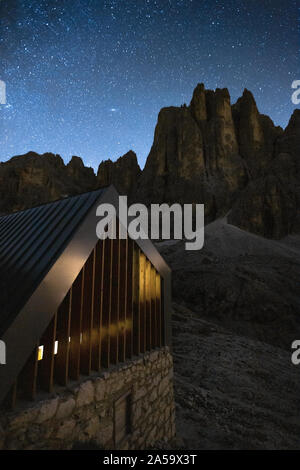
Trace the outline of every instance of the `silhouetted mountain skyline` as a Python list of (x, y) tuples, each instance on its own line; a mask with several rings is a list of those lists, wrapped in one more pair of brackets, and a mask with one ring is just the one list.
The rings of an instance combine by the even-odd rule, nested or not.
[(228, 89), (206, 90), (203, 84), (197, 84), (189, 106), (163, 108), (159, 113), (152, 146), (143, 171), (139, 166), (136, 154), (131, 150), (114, 162), (107, 160), (100, 162), (97, 173), (85, 165), (80, 157), (74, 156), (67, 165), (60, 156), (50, 153), (40, 155), (34, 152), (14, 157), (0, 165), (1, 198), (0, 209), (2, 213), (21, 209), (69, 195), (75, 194), (113, 183), (120, 193), (127, 194), (130, 199), (146, 203), (205, 203), (206, 223), (229, 213), (228, 221), (246, 230), (271, 238), (279, 238), (300, 230), (298, 210), (300, 199), (299, 177), (300, 173), (300, 109), (295, 110), (286, 129), (276, 126), (270, 118), (259, 113), (255, 100), (251, 92), (245, 89), (241, 98), (232, 106)]

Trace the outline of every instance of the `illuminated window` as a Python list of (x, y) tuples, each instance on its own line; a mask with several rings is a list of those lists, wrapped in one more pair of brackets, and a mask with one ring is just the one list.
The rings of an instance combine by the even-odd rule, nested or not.
[(56, 340), (54, 344), (54, 355), (56, 355), (58, 351), (58, 341)]
[(43, 345), (42, 345), (38, 347), (38, 361), (39, 361), (43, 359), (44, 347)]

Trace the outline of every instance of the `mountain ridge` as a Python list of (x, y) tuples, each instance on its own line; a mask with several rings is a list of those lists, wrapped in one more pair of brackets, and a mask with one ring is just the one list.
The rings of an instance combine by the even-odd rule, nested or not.
[(243, 229), (266, 237), (279, 239), (291, 233), (298, 233), (300, 229), (300, 218), (298, 212), (300, 200), (300, 110), (296, 108), (285, 130), (275, 125), (269, 117), (259, 113), (253, 94), (247, 88), (236, 102), (232, 105), (228, 89), (206, 90), (204, 84), (197, 84), (189, 105), (164, 107), (159, 112), (152, 145), (143, 171), (139, 166), (136, 154), (131, 150), (114, 162), (109, 159), (101, 162), (96, 173), (84, 164), (80, 157), (74, 156), (66, 165), (59, 155), (51, 153), (40, 155), (32, 151), (12, 158), (0, 164), (0, 212), (5, 213), (29, 207), (33, 205), (90, 190), (113, 183), (120, 192), (129, 196), (129, 200), (146, 203), (205, 203), (206, 224), (229, 213), (229, 222)]

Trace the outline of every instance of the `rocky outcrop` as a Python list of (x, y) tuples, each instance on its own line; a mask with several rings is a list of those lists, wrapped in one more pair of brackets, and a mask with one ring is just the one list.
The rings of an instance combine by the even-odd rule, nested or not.
[(66, 166), (60, 156), (50, 153), (46, 153), (42, 155), (32, 152), (14, 157), (8, 161), (0, 164), (0, 213), (7, 213), (58, 199), (64, 197), (92, 190), (102, 186), (113, 184), (117, 187), (120, 193), (131, 195), (141, 172), (135, 153), (131, 151), (114, 162), (108, 160), (101, 163), (96, 176), (92, 168), (86, 167), (80, 157), (74, 155)]
[(66, 169), (68, 174), (75, 184), (82, 185), (88, 184), (90, 183), (93, 187), (95, 184), (95, 176), (94, 172), (92, 168), (85, 167), (83, 162), (81, 158), (77, 156), (72, 156), (71, 161), (67, 164)]
[(128, 151), (125, 155), (120, 157), (116, 162), (113, 162), (109, 159), (101, 162), (98, 169), (97, 177), (98, 187), (107, 186), (113, 183), (120, 194), (131, 196), (135, 189), (139, 177), (141, 173), (141, 170), (138, 164), (137, 157), (133, 151)]
[(287, 153), (297, 158), (297, 169), (299, 172), (300, 166), (300, 161), (299, 157), (300, 149), (300, 109), (296, 109), (292, 115), (288, 125), (283, 134), (279, 140), (277, 146), (277, 154), (283, 153)]
[(50, 153), (40, 155), (34, 152), (30, 152), (25, 155), (17, 156), (6, 162), (0, 164), (0, 213), (6, 213), (34, 206), (35, 205), (54, 200), (65, 196), (72, 195), (93, 189), (96, 184), (96, 178), (92, 169), (84, 167), (80, 158), (74, 156), (68, 165), (65, 165), (61, 157)]
[(152, 147), (135, 193), (135, 199), (147, 203), (154, 202), (205, 203), (206, 224), (229, 212), (229, 222), (251, 232), (271, 238), (280, 238), (286, 235), (300, 230), (299, 200), (300, 110), (296, 110), (285, 131), (275, 126), (270, 118), (259, 113), (255, 100), (250, 91), (244, 90), (243, 96), (231, 107), (228, 89), (205, 90), (204, 85), (200, 83), (195, 89), (189, 106), (163, 108), (159, 114)]
[(232, 108), (235, 124), (238, 142), (239, 152), (246, 164), (248, 174), (250, 179), (254, 179), (262, 174), (274, 157), (275, 145), (277, 139), (283, 132), (280, 127), (275, 127), (273, 122), (269, 117), (260, 114), (253, 96), (251, 92), (245, 89), (243, 95)]
[(266, 158), (264, 161), (263, 170), (257, 178), (251, 181), (236, 201), (229, 216), (229, 222), (244, 229), (267, 237), (280, 239), (287, 234), (300, 231), (300, 216), (299, 212), (300, 200), (300, 110), (296, 110), (293, 114), (287, 127), (284, 132), (277, 135), (274, 145), (273, 155), (267, 163), (267, 152), (265, 151)]
[(253, 95), (248, 90), (231, 106), (228, 89), (205, 90), (204, 84), (197, 84), (189, 106), (163, 108), (159, 113), (152, 146), (143, 171), (139, 167), (136, 155), (132, 150), (115, 161), (107, 160), (100, 163), (96, 177), (91, 168), (86, 168), (80, 157), (73, 157), (66, 166), (59, 155), (49, 154), (39, 155), (33, 152), (13, 158), (7, 162), (0, 164), (0, 213), (8, 212), (114, 183), (120, 194), (127, 194), (131, 201), (149, 203), (205, 203), (206, 224), (228, 213), (230, 223), (248, 231), (267, 237), (279, 239), (287, 234), (300, 231), (300, 215), (298, 210), (300, 199), (300, 110), (296, 110), (285, 130), (275, 126), (271, 119), (259, 113)]
[(212, 91), (204, 89), (204, 84), (196, 86), (190, 106), (164, 108), (160, 111), (154, 137), (154, 142), (141, 177), (135, 199), (147, 202), (172, 202), (191, 203), (204, 202), (206, 206), (206, 214), (208, 219), (213, 219), (219, 214), (229, 210), (239, 190), (244, 187), (247, 181), (247, 174), (243, 160), (239, 154), (237, 139), (230, 103), (230, 97), (227, 89)]

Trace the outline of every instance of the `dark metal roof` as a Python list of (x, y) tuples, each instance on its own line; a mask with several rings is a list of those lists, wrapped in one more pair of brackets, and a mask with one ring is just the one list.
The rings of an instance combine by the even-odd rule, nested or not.
[(40, 206), (0, 217), (0, 335), (6, 330), (24, 304), (59, 256), (83, 219), (96, 201), (103, 194), (104, 189), (98, 190), (48, 203)]

